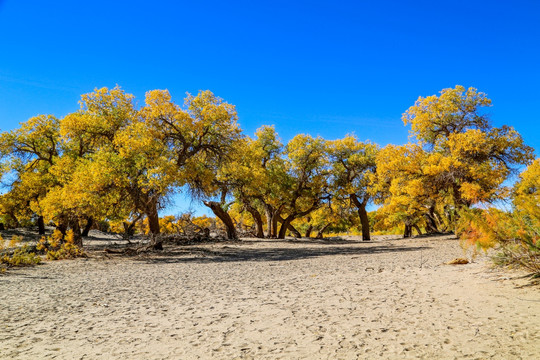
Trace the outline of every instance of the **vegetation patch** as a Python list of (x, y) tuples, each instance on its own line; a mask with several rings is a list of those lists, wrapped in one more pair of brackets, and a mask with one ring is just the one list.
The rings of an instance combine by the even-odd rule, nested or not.
[(9, 267), (28, 266), (32, 266), (41, 263), (42, 259), (35, 251), (35, 247), (24, 245), (20, 246), (21, 236), (13, 236), (7, 245), (3, 238), (0, 235), (0, 273), (5, 272)]
[(65, 236), (58, 230), (55, 230), (51, 236), (47, 237), (42, 237), (36, 247), (39, 250), (45, 253), (47, 259), (52, 260), (69, 259), (79, 257), (85, 257), (87, 256), (81, 248), (74, 243), (74, 238), (73, 231), (68, 230)]

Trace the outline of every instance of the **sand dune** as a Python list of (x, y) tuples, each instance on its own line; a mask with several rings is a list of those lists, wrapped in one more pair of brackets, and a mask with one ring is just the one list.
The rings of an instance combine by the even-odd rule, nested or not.
[(485, 257), (476, 258), (471, 264), (450, 266), (443, 263), (464, 255), (457, 240), (447, 236), (406, 240), (380, 238), (367, 244), (351, 239), (340, 241), (245, 240), (241, 242), (169, 247), (161, 254), (134, 257), (106, 256), (96, 251), (91, 258), (47, 263), (38, 267), (15, 270), (0, 279), (0, 358), (5, 359), (400, 359), (415, 358), (438, 359), (540, 359), (540, 292), (538, 287), (520, 286), (527, 284), (521, 273), (489, 269)]

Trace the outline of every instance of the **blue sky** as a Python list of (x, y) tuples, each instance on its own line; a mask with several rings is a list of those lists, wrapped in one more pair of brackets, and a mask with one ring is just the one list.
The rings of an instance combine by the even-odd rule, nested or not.
[[(540, 148), (540, 1), (267, 1), (72, 1), (30, 1), (0, 0), (0, 130), (9, 130), (36, 114), (49, 113), (60, 117), (77, 109), (79, 96), (98, 87), (119, 85), (143, 102), (145, 90), (167, 88), (180, 104), (186, 91), (194, 93), (201, 89), (209, 89), (237, 107), (242, 128), (250, 135), (262, 124), (274, 124), (285, 141), (299, 132), (332, 139), (353, 132), (361, 138), (382, 144), (407, 142), (408, 131), (400, 120), (402, 114), (420, 95), (426, 96), (456, 85), (473, 86), (488, 94), (494, 105), (489, 111), (494, 125), (511, 124), (522, 134), (529, 145)], [(179, 199), (178, 212), (188, 205)]]

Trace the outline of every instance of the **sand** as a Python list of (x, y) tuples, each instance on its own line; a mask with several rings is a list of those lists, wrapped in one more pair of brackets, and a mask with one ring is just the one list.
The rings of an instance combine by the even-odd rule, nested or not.
[(447, 236), (405, 240), (380, 238), (368, 244), (352, 239), (338, 241), (246, 239), (237, 243), (219, 243), (166, 248), (163, 254), (131, 257), (107, 256), (96, 250), (89, 259), (49, 262), (37, 267), (14, 270), (0, 278), (0, 359), (380, 359), (540, 359), (540, 288), (528, 284), (522, 273), (490, 269), (488, 260), (482, 255), (467, 265), (446, 265), (442, 263), (465, 255), (457, 239)]

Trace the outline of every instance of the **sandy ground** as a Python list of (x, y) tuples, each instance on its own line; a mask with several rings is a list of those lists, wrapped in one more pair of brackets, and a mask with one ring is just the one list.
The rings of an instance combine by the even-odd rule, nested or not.
[(520, 273), (489, 269), (485, 258), (477, 258), (472, 264), (451, 266), (442, 263), (464, 255), (458, 241), (449, 237), (404, 240), (379, 238), (369, 244), (352, 239), (341, 241), (245, 240), (241, 242), (167, 248), (164, 254), (138, 257), (104, 256), (96, 251), (90, 259), (52, 262), (37, 267), (15, 270), (0, 278), (0, 359), (380, 359), (540, 359), (540, 288), (527, 285)]

